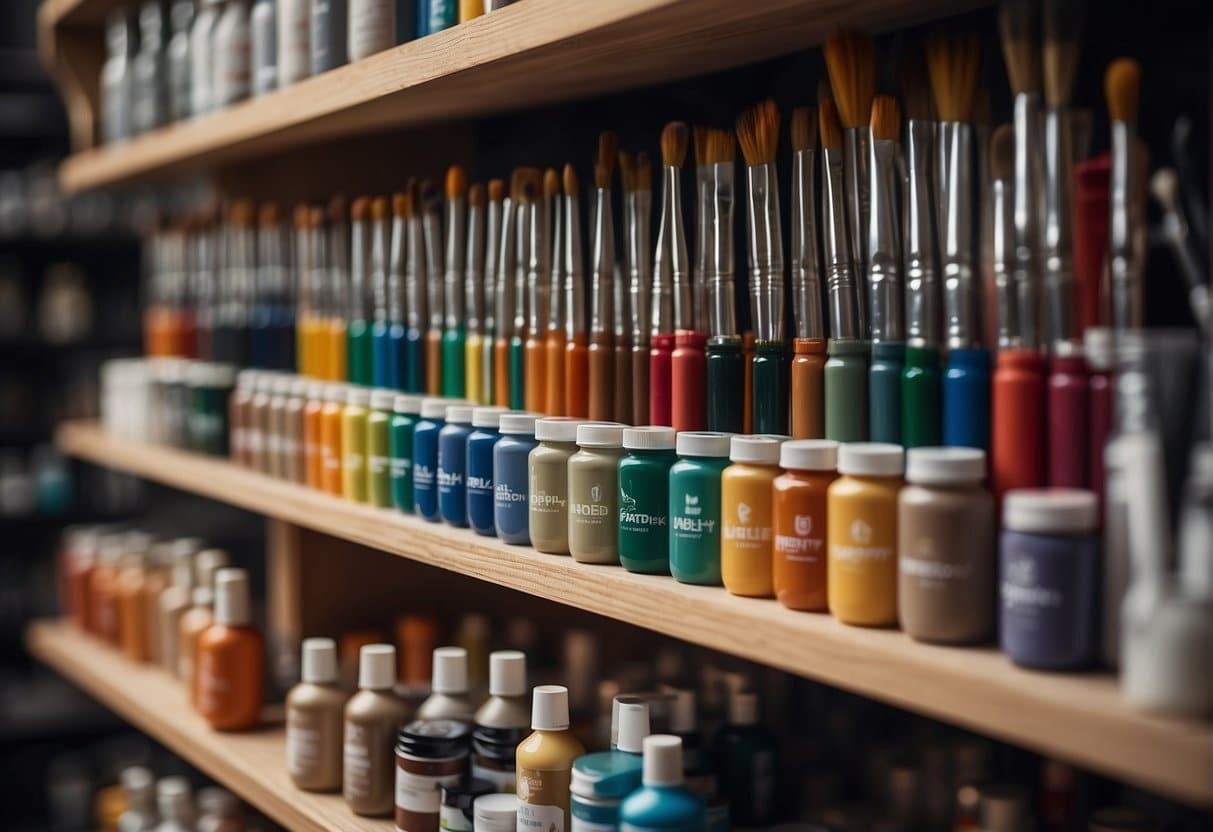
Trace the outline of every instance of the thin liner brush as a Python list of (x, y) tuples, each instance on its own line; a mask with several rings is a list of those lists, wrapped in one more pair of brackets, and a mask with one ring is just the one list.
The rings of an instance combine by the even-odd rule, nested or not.
[(635, 164), (634, 189), (630, 196), (633, 204), (633, 222), (628, 241), (629, 252), (632, 329), (631, 362), (632, 413), (629, 421), (635, 425), (650, 424), (650, 384), (649, 373), (651, 293), (653, 275), (651, 230), (652, 224), (652, 164), (648, 154), (643, 152), (637, 154)]
[(826, 346), (816, 213), (817, 114), (814, 108), (805, 106), (793, 109), (790, 130), (793, 152), (791, 224), (791, 241), (794, 338), (791, 371), (791, 434), (795, 439), (820, 438), (824, 435), (823, 380)]
[(448, 170), (445, 183), (446, 199), (446, 227), (443, 288), (443, 327), (441, 351), (442, 382), (441, 386), (442, 395), (450, 397), (463, 397), (466, 389), (465, 373), (466, 325), (464, 313), (466, 266), (466, 247), (467, 173), (461, 166), (453, 165)]
[(615, 242), (611, 188), (612, 175), (616, 159), (618, 141), (614, 132), (606, 131), (600, 135), (595, 171), (595, 192), (591, 263), (591, 306), (590, 339), (588, 356), (589, 374), (588, 418), (599, 421), (613, 420), (614, 410), (611, 399), (613, 390), (613, 354), (612, 307), (615, 264)]
[(505, 212), (506, 186), (502, 179), (494, 179), (489, 181), (485, 241), (484, 293), (485, 301), (485, 315), (483, 331), (481, 396), (479, 402), (486, 405), (495, 403), (495, 338), (499, 320), (496, 316), (498, 301), (498, 260), (500, 253), (503, 217)]
[(504, 199), (497, 259), (495, 288), (494, 377), (494, 405), (509, 407), (511, 385), (509, 351), (515, 323), (515, 295), (518, 217), (521, 213), (521, 184), (524, 173), (520, 168), (511, 173), (509, 195)]
[(338, 195), (328, 205), (327, 245), (329, 292), (330, 305), (327, 326), (327, 350), (329, 357), (330, 379), (343, 382), (347, 377), (347, 323), (352, 300), (349, 269), (350, 261), (350, 237), (349, 216), (346, 199)]
[(542, 413), (546, 402), (544, 339), (547, 316), (546, 302), (549, 273), (550, 243), (547, 225), (547, 198), (544, 179), (536, 169), (535, 178), (530, 184), (534, 194), (528, 207), (527, 311), (524, 350), (524, 406), (528, 411)]
[[(310, 210), (307, 205), (297, 204), (293, 212), (293, 238), (295, 279), (298, 287), (296, 295), (296, 362), (298, 371), (303, 375), (320, 379), (312, 334), (318, 319), (318, 291), (314, 283), (310, 263), (311, 245)], [(200, 220), (198, 260), (200, 273), (209, 273), (210, 248), (206, 239), (212, 235), (206, 220)], [(205, 304), (205, 288), (199, 285), (197, 293), (199, 303), (198, 326), (201, 341), (212, 327), (207, 323), (211, 313)], [(205, 354), (209, 350), (199, 350)]]
[(935, 136), (938, 128), (923, 48), (920, 43), (912, 49), (901, 67), (902, 88), (908, 119), (906, 126), (906, 177), (904, 227), (906, 337), (908, 345), (938, 344), (940, 340), (941, 300), (937, 246), (943, 225), (941, 197), (947, 188), (938, 188), (941, 178), (936, 171)]
[(978, 296), (977, 331), (980, 335), (979, 342), (988, 349), (992, 349), (996, 342), (996, 325), (997, 313), (994, 297), (992, 262), (992, 213), (993, 203), (990, 152), (994, 127), (992, 117), (989, 88), (980, 85), (975, 95), (973, 111), (974, 131), (976, 147), (978, 216), (977, 239), (974, 261), (979, 278), (976, 291)]
[(385, 298), (385, 343), (381, 348), (379, 340), (375, 343), (377, 357), (380, 349), (387, 351), (385, 357), (375, 359), (386, 367), (385, 386), (391, 389), (406, 390), (406, 296), (405, 285), (407, 233), (407, 218), (413, 209), (406, 193), (395, 193), (392, 198), (392, 218), (385, 272), (386, 289)]
[(425, 346), (425, 360), (426, 372), (425, 391), (432, 396), (441, 395), (443, 389), (442, 366), (445, 317), (444, 311), (445, 279), (442, 225), (442, 197), (434, 183), (427, 179), (421, 186), (421, 219), (426, 257), (426, 279), (429, 310), (429, 320)]
[(579, 182), (572, 164), (565, 164), (562, 177), (564, 213), (564, 248), (563, 252), (566, 338), (565, 375), (565, 415), (584, 419), (588, 414), (589, 364), (587, 338), (584, 259), (580, 215)]
[(327, 381), (340, 380), (332, 363), (335, 357), (330, 347), (331, 320), (334, 307), (334, 298), (329, 261), (330, 252), (329, 239), (327, 232), (325, 210), (315, 205), (309, 215), (310, 240), (309, 265), (311, 269), (313, 284), (318, 287), (317, 298), (318, 319), (313, 336), (315, 340), (314, 348), (319, 377)]
[(631, 363), (633, 315), (632, 304), (633, 255), (631, 239), (635, 233), (636, 221), (634, 194), (636, 189), (635, 157), (627, 151), (619, 151), (617, 158), (623, 192), (623, 234), (622, 265), (617, 264), (612, 297), (613, 352), (612, 384), (613, 420), (625, 424), (632, 424), (632, 372)]
[[(293, 327), (287, 327), (292, 315), (289, 306), (290, 287), (287, 266), (287, 246), (279, 204), (271, 202), (259, 205), (256, 243), (257, 249), (256, 294), (252, 320), (251, 357), (256, 365), (286, 371), (292, 367)], [(170, 227), (165, 241), (167, 268), (172, 270), (171, 301), (173, 305), (172, 315), (178, 320), (171, 354), (191, 357), (193, 348), (193, 318), (185, 309), (185, 281), (187, 277), (186, 222)]]
[[(689, 267), (681, 200), (681, 169), (685, 161), (688, 133), (686, 123), (671, 122), (663, 128), (660, 138), (662, 158), (662, 190), (661, 207), (653, 266), (650, 315), (652, 339), (649, 363), (649, 424), (678, 426), (674, 418), (674, 388), (676, 375), (673, 366), (676, 332), (693, 326), (692, 294), (686, 278)], [(698, 387), (702, 397), (702, 383)]]
[(486, 190), (484, 184), (476, 183), (471, 186), (468, 192), (467, 236), (465, 258), (464, 299), (466, 311), (466, 338), (464, 348), (465, 389), (463, 394), (469, 402), (481, 403), (484, 398), (484, 369), (483, 365), (486, 303), (485, 283), (486, 229)]
[[(708, 431), (739, 433), (746, 430), (752, 392), (751, 361), (746, 352), (746, 344), (737, 332), (735, 290), (735, 250), (734, 227), (736, 138), (733, 131), (711, 128), (707, 138), (707, 155), (711, 181), (708, 235), (708, 272), (706, 276), (708, 337), (706, 346), (707, 410), (706, 418)], [(744, 391), (740, 398), (735, 391), (740, 389)]]
[(514, 290), (513, 325), (508, 344), (509, 406), (516, 410), (525, 409), (527, 383), (525, 345), (531, 322), (532, 299), (531, 287), (539, 282), (538, 272), (542, 266), (531, 256), (536, 248), (532, 230), (539, 219), (539, 202), (541, 194), (541, 174), (536, 168), (523, 168), (520, 172), (518, 201), (515, 212), (516, 248), (516, 260)]
[(710, 230), (710, 205), (712, 197), (712, 172), (708, 149), (712, 128), (697, 124), (691, 129), (696, 175), (695, 234), (691, 280), (694, 329), (701, 332), (709, 331), (708, 320), (706, 277), (710, 255), (708, 245)]
[(426, 391), (426, 371), (425, 334), (429, 319), (429, 304), (427, 255), (421, 218), (420, 190), (416, 180), (410, 178), (406, 187), (407, 220), (405, 282), (406, 310), (405, 374), (407, 391), (419, 394)]
[(1110, 280), (1111, 324), (1119, 330), (1140, 328), (1143, 324), (1144, 313), (1141, 259), (1134, 247), (1138, 212), (1134, 203), (1139, 191), (1135, 129), (1140, 98), (1141, 72), (1139, 64), (1134, 59), (1122, 58), (1110, 63), (1105, 76), (1105, 91), (1111, 124), (1111, 157), (1108, 270)]
[(546, 382), (545, 398), (542, 412), (550, 416), (564, 416), (566, 411), (566, 394), (565, 361), (567, 346), (565, 305), (564, 220), (565, 208), (561, 188), (560, 174), (554, 169), (549, 168), (544, 174), (544, 187), (545, 199), (551, 208), (550, 225), (552, 236), (547, 327), (544, 337), (544, 375)]
[(368, 322), (369, 312), (366, 301), (369, 295), (377, 293), (382, 290), (372, 262), (373, 230), (374, 221), (371, 215), (371, 198), (363, 196), (354, 200), (350, 212), (350, 293), (349, 316), (347, 326), (347, 378), (353, 383), (366, 385), (371, 383), (373, 370), (371, 356), (371, 326)]

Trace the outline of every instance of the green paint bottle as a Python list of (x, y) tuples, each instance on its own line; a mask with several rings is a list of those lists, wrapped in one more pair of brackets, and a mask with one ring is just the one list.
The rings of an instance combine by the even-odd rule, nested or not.
[(901, 442), (906, 447), (936, 446), (940, 444), (940, 389), (941, 379), (939, 350), (932, 346), (907, 346), (905, 353), (905, 362), (901, 378)]
[(619, 496), (618, 551), (621, 563), (628, 571), (651, 574), (669, 574), (668, 520), (669, 498), (669, 471), (675, 460), (675, 431), (671, 427), (648, 426), (624, 429), (623, 446), (627, 453), (620, 462), (618, 472)]
[(721, 474), (730, 463), (729, 456), (731, 434), (719, 432), (680, 432), (676, 441), (677, 460), (671, 468), (669, 478), (669, 564), (671, 573), (679, 582), (718, 586), (722, 585), (720, 568)]
[(367, 501), (374, 506), (386, 508), (392, 506), (390, 467), (390, 423), (393, 415), (392, 411), (396, 394), (392, 391), (381, 389), (372, 390), (370, 401), (370, 411), (367, 417)]
[(392, 505), (405, 513), (413, 513), (414, 507), (412, 455), (414, 429), (420, 417), (421, 394), (396, 395), (393, 402), (393, 413), (389, 426), (389, 478)]
[(825, 438), (843, 442), (864, 441), (868, 439), (869, 418), (868, 409), (868, 365), (870, 349), (868, 342), (856, 339), (830, 339), (828, 343), (828, 357), (824, 369), (825, 425)]

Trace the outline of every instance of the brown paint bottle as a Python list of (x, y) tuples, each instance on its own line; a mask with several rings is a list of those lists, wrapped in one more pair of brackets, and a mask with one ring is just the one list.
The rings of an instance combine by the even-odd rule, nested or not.
[(396, 677), (396, 652), (393, 646), (386, 644), (374, 644), (361, 647), (359, 669), (359, 690), (346, 704), (344, 717), (342, 793), (346, 803), (355, 814), (376, 817), (391, 815), (394, 808), (395, 759), (394, 748), (398, 732), (409, 721), (408, 705), (393, 693)]
[(263, 696), (264, 650), (261, 634), (252, 627), (248, 580), (246, 570), (226, 568), (216, 573), (214, 597), (214, 622), (198, 637), (196, 674), (197, 709), (212, 727), (218, 730), (235, 731), (256, 727), (259, 722)]
[(302, 644), (301, 682), (292, 688), (286, 699), (286, 742), (287, 770), (296, 787), (309, 791), (336, 791), (342, 786), (342, 739), (344, 708), (348, 697), (340, 684), (335, 641), (327, 638), (308, 638)]

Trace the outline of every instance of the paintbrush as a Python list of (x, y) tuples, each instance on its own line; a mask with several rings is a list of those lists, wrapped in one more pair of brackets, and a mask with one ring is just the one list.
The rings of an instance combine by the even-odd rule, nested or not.
[(495, 316), (498, 303), (498, 261), (501, 244), (501, 236), (505, 198), (505, 181), (493, 178), (488, 184), (488, 203), (486, 215), (484, 285), (484, 318), (481, 365), (482, 372), (480, 404), (491, 404), (495, 403), (495, 363), (494, 359), (495, 337), (499, 319)]
[(425, 180), (420, 188), (420, 211), (426, 262), (426, 280), (429, 311), (425, 348), (425, 391), (432, 396), (441, 395), (443, 390), (442, 365), (443, 334), (446, 319), (444, 312), (445, 278), (442, 224), (442, 197), (433, 181)]
[(709, 266), (710, 207), (712, 196), (712, 168), (708, 153), (708, 143), (712, 128), (696, 124), (691, 131), (696, 172), (695, 235), (691, 280), (694, 329), (703, 332), (708, 331), (707, 291), (706, 276)]
[(466, 256), (467, 173), (460, 165), (452, 165), (448, 170), (445, 183), (446, 201), (445, 244), (443, 279), (443, 325), (441, 349), (441, 393), (448, 397), (462, 397), (465, 392), (465, 349), (466, 335), (464, 311)]
[(846, 222), (846, 192), (843, 169), (843, 138), (833, 100), (827, 97), (819, 99), (818, 108), (823, 175), (822, 202), (823, 245), (829, 319), (829, 335), (832, 340), (854, 340), (860, 337), (857, 302), (857, 290)]
[(1210, 302), (1208, 281), (1192, 243), (1189, 227), (1181, 201), (1179, 177), (1174, 168), (1163, 168), (1154, 174), (1150, 182), (1151, 193), (1163, 212), (1163, 234), (1171, 248), (1187, 288), (1190, 308), (1194, 318), (1203, 330), (1209, 331)]
[(406, 346), (405, 330), (406, 314), (405, 286), (407, 231), (408, 215), (411, 211), (408, 194), (397, 192), (392, 197), (392, 219), (388, 242), (388, 251), (384, 269), (385, 275), (384, 312), (382, 338), (378, 318), (375, 325), (373, 359), (376, 367), (382, 366), (386, 369), (383, 386), (393, 389), (406, 390), (405, 364)]
[(486, 298), (485, 291), (486, 223), (486, 190), (484, 185), (475, 182), (468, 190), (468, 207), (465, 258), (464, 297), (466, 338), (464, 348), (464, 363), (465, 385), (463, 395), (471, 402), (480, 403), (484, 401), (484, 371), (483, 364)]
[(1013, 125), (1005, 124), (995, 130), (991, 142), (990, 156), (992, 184), (992, 199), (991, 246), (993, 281), (996, 311), (996, 347), (1000, 350), (1022, 347), (1019, 335), (1018, 314), (1019, 299), (1015, 287), (1014, 262), (1014, 180), (1015, 134)]
[(530, 183), (534, 193), (528, 205), (527, 231), (526, 308), (526, 325), (524, 349), (524, 407), (531, 412), (543, 412), (546, 398), (545, 365), (543, 350), (544, 329), (547, 322), (546, 302), (549, 273), (550, 244), (547, 220), (547, 202), (546, 179), (535, 170), (536, 179)]
[(816, 210), (817, 114), (813, 107), (804, 106), (793, 109), (790, 130), (793, 154), (791, 220), (792, 300), (795, 339), (790, 373), (791, 395), (791, 434), (795, 439), (820, 438), (824, 432), (823, 405), (823, 374), (826, 347)]
[(663, 128), (660, 138), (662, 161), (662, 200), (653, 266), (650, 315), (652, 338), (649, 372), (650, 390), (648, 423), (655, 425), (672, 425), (672, 358), (676, 328), (693, 328), (694, 322), (692, 291), (687, 279), (688, 261), (681, 200), (681, 169), (685, 161), (688, 134), (687, 125), (682, 122), (671, 122)]
[(745, 430), (750, 404), (750, 384), (751, 362), (737, 328), (735, 294), (735, 258), (734, 224), (736, 139), (733, 131), (712, 128), (707, 131), (706, 152), (710, 179), (708, 229), (708, 271), (706, 277), (708, 338), (706, 344), (706, 428), (713, 431), (739, 433)]
[(347, 379), (347, 324), (351, 302), (350, 269), (350, 232), (348, 203), (343, 196), (337, 195), (328, 204), (327, 249), (329, 284), (329, 309), (327, 341), (330, 358), (330, 372), (332, 380), (343, 381)]
[(427, 280), (427, 262), (423, 228), (420, 216), (420, 190), (415, 179), (410, 178), (406, 187), (406, 197), (404, 206), (406, 210), (405, 281), (406, 317), (405, 370), (406, 387), (409, 392), (421, 393), (426, 391), (425, 331), (429, 320), (429, 302)]
[(600, 136), (595, 167), (595, 197), (592, 223), (590, 344), (588, 356), (589, 386), (588, 416), (591, 420), (608, 421), (613, 419), (614, 409), (611, 401), (613, 390), (613, 320), (612, 309), (615, 263), (615, 242), (611, 188), (612, 176), (617, 154), (618, 139), (613, 132), (605, 131)]
[(572, 417), (584, 418), (588, 413), (588, 389), (589, 377), (586, 314), (584, 260), (579, 207), (579, 182), (572, 164), (565, 164), (562, 177), (564, 214), (563, 261), (566, 339), (565, 374), (565, 415)]
[(551, 233), (546, 330), (544, 334), (544, 363), (545, 395), (542, 412), (550, 416), (562, 416), (565, 412), (565, 369), (566, 337), (564, 281), (564, 203), (559, 172), (550, 167), (544, 173), (544, 192), (549, 211), (548, 224)]
[(636, 156), (634, 170), (634, 187), (628, 198), (632, 206), (628, 239), (630, 278), (629, 282), (632, 344), (631, 349), (630, 367), (632, 411), (629, 419), (623, 420), (638, 425), (649, 424), (649, 380), (651, 292), (653, 276), (653, 252), (651, 235), (652, 215), (652, 164), (648, 154), (643, 151)]
[(518, 217), (522, 214), (520, 208), (522, 172), (517, 168), (511, 175), (508, 195), (503, 202), (502, 218), (498, 250), (496, 254), (494, 356), (493, 363), (494, 393), (494, 405), (510, 407), (510, 388), (509, 347), (515, 324), (515, 296)]
[[(310, 263), (310, 210), (307, 205), (298, 204), (294, 207), (292, 224), (296, 291), (295, 332), (296, 365), (300, 374), (319, 379), (310, 335), (318, 314), (316, 288), (313, 284)], [(197, 283), (194, 292), (197, 309), (195, 316), (200, 346), (206, 346), (198, 353), (209, 355), (210, 332), (213, 328), (209, 287), (213, 265), (210, 241), (212, 234), (204, 214), (198, 222), (195, 270)]]
[(377, 314), (379, 300), (383, 289), (372, 265), (372, 227), (374, 220), (371, 215), (372, 199), (363, 195), (353, 201), (350, 211), (349, 312), (347, 334), (347, 378), (353, 383), (367, 385), (372, 384), (374, 371), (369, 341), (372, 336), (368, 319), (367, 297), (369, 293), (376, 299), (373, 307)]
[(900, 72), (907, 117), (906, 144), (905, 232), (904, 236), (906, 329), (907, 343), (914, 346), (939, 344), (941, 315), (937, 245), (943, 225), (938, 195), (945, 193), (935, 159), (935, 137), (938, 127), (923, 50), (918, 44), (908, 52)]
[(1112, 325), (1118, 329), (1141, 328), (1144, 316), (1141, 260), (1134, 248), (1137, 210), (1133, 204), (1139, 189), (1135, 151), (1135, 129), (1140, 96), (1141, 76), (1139, 64), (1134, 59), (1120, 58), (1109, 64), (1105, 77), (1105, 91), (1111, 126), (1111, 160), (1108, 269), (1112, 307)]
[(335, 298), (330, 265), (330, 241), (327, 231), (325, 209), (314, 205), (309, 212), (310, 247), (308, 261), (312, 274), (312, 282), (317, 288), (316, 298), (317, 318), (312, 336), (314, 341), (312, 349), (316, 359), (319, 377), (328, 381), (339, 380), (330, 343), (331, 320), (335, 306)]
[(633, 324), (632, 291), (631, 287), (633, 264), (631, 240), (636, 228), (635, 203), (633, 196), (637, 187), (634, 155), (620, 149), (617, 158), (623, 194), (623, 236), (622, 263), (617, 265), (614, 277), (612, 304), (613, 354), (612, 383), (613, 421), (626, 424), (632, 423), (632, 382), (631, 361)]

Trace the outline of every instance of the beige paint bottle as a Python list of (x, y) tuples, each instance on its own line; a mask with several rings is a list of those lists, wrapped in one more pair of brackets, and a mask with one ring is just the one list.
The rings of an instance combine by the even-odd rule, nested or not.
[(569, 705), (568, 688), (556, 685), (545, 685), (534, 688), (532, 703), (532, 734), (519, 745), (516, 752), (518, 811), (517, 832), (565, 832), (570, 829), (570, 789), (572, 762), (586, 750), (569, 729)]
[(360, 650), (359, 691), (346, 703), (344, 720), (342, 792), (344, 799), (353, 812), (360, 815), (377, 817), (390, 815), (394, 808), (395, 757), (394, 747), (397, 734), (409, 718), (409, 707), (393, 693), (396, 677), (396, 652), (393, 646), (385, 644), (364, 645)]
[(448, 719), (471, 723), (475, 712), (469, 692), (468, 653), (463, 647), (448, 646), (436, 648), (433, 652), (431, 694), (418, 708), (415, 718), (427, 720)]
[(347, 695), (340, 685), (335, 641), (328, 638), (309, 638), (302, 643), (301, 682), (292, 688), (286, 699), (286, 738), (287, 770), (293, 782), (300, 789), (311, 791), (335, 791), (342, 786), (342, 738), (344, 711)]

